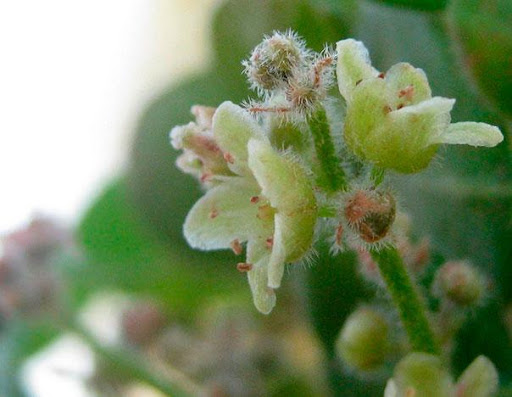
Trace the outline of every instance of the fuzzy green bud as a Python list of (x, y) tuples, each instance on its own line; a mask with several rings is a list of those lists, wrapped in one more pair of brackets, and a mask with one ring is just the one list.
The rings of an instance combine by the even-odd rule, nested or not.
[(457, 385), (457, 397), (491, 397), (496, 393), (498, 386), (498, 373), (493, 363), (487, 358), (483, 356), (477, 357), (463, 373), (458, 380)]
[(337, 352), (347, 365), (360, 371), (371, 371), (379, 368), (385, 361), (390, 350), (389, 333), (389, 327), (386, 318), (378, 311), (372, 308), (366, 307), (357, 310), (348, 317), (339, 335), (336, 345)]
[(409, 354), (399, 362), (395, 368), (393, 378), (388, 381), (384, 396), (389, 397), (453, 397), (455, 387), (449, 374), (443, 367), (440, 359), (436, 356), (428, 354), (415, 352)]

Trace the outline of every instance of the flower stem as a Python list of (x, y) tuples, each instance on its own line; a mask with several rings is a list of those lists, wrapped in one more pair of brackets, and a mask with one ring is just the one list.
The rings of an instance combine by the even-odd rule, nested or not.
[(398, 309), (402, 323), (409, 338), (411, 346), (414, 351), (423, 352), (439, 355), (440, 353), (435, 339), (426, 315), (426, 309), (406, 270), (405, 266), (396, 248), (392, 246), (388, 246), (378, 250), (372, 250), (371, 255), (378, 265), (383, 278), (394, 303)]
[(336, 155), (334, 144), (331, 135), (330, 126), (324, 106), (318, 105), (316, 110), (308, 119), (308, 123), (313, 137), (317, 158), (320, 164), (321, 172), (320, 185), (330, 192), (334, 192), (346, 189), (346, 183), (345, 174)]
[(75, 323), (66, 328), (80, 337), (92, 348), (92, 350), (103, 358), (108, 360), (125, 375), (145, 383), (153, 387), (166, 395), (179, 397), (184, 396), (196, 395), (203, 392), (202, 388), (191, 381), (183, 374), (173, 374), (174, 379), (170, 379), (162, 374), (157, 374), (155, 370), (144, 364), (140, 357), (124, 349), (106, 346), (101, 343), (81, 326)]

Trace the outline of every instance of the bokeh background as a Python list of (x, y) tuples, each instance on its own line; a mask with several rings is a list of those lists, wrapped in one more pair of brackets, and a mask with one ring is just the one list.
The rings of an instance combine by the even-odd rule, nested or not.
[(446, 259), (470, 259), (495, 281), (490, 300), (472, 315), (457, 337), (451, 366), (457, 374), (478, 354), (487, 354), (498, 367), (505, 396), (512, 379), (512, 302), (510, 118), (512, 113), (512, 3), (508, 0), (391, 0), (387, 1), (323, 0), (140, 0), (79, 3), (55, 0), (0, 3), (0, 46), (3, 55), (0, 70), (0, 166), (3, 188), (0, 210), (1, 253), (0, 268), (0, 396), (135, 396), (182, 395), (243, 396), (374, 396), (380, 395), (394, 362), (378, 373), (360, 374), (345, 366), (336, 355), (335, 340), (346, 317), (357, 307), (375, 298), (375, 290), (359, 276), (355, 254), (328, 255), (329, 247), (318, 243), (315, 265), (289, 267), (276, 310), (266, 318), (254, 310), (246, 280), (235, 269), (236, 258), (230, 253), (202, 253), (189, 250), (180, 232), (184, 217), (201, 192), (194, 180), (174, 168), (175, 154), (168, 142), (168, 130), (191, 120), (190, 106), (197, 103), (214, 106), (225, 100), (239, 102), (251, 96), (241, 71), (240, 63), (263, 37), (276, 29), (294, 28), (315, 51), (346, 36), (365, 41), (377, 68), (384, 70), (398, 61), (408, 61), (427, 72), (434, 94), (457, 98), (454, 121), (475, 120), (500, 125), (507, 141), (495, 149), (450, 148), (442, 150), (433, 167), (419, 176), (397, 179), (394, 184), (412, 221), (415, 238), (429, 237), (434, 253), (432, 267)]

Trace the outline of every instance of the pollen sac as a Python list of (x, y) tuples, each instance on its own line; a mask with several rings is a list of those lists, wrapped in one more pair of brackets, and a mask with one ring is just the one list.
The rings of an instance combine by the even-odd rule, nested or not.
[(255, 48), (249, 60), (244, 62), (245, 72), (253, 88), (261, 90), (273, 90), (282, 87), (292, 75), (295, 69), (301, 66), (304, 62), (307, 55), (304, 44), (296, 35), (290, 32), (284, 34), (276, 32), (272, 36), (267, 38)]
[(364, 241), (368, 243), (374, 243), (379, 241), (386, 237), (395, 219), (396, 211), (396, 203), (394, 197), (388, 192), (369, 190), (358, 190), (348, 200), (344, 209), (344, 215), (351, 229)]
[(485, 282), (483, 277), (475, 267), (464, 261), (451, 261), (444, 264), (438, 271), (435, 278), (434, 287), (434, 292), (439, 296), (447, 299), (460, 306), (472, 306), (478, 303), (484, 294), (485, 290)]

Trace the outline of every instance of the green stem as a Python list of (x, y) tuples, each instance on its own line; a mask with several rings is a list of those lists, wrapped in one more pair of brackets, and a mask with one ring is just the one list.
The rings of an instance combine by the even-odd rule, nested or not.
[(340, 162), (336, 154), (335, 147), (331, 135), (330, 126), (325, 109), (319, 104), (314, 113), (309, 117), (308, 122), (313, 138), (318, 162), (319, 160), (322, 176), (320, 182), (323, 188), (330, 192), (334, 192), (346, 189), (346, 183), (345, 174), (340, 164)]
[(406, 270), (405, 266), (396, 248), (391, 246), (376, 250), (371, 251), (371, 255), (378, 265), (383, 278), (394, 303), (398, 309), (402, 323), (409, 338), (411, 346), (414, 351), (424, 352), (439, 355), (440, 352), (435, 339), (426, 315), (426, 309)]
[(106, 359), (128, 377), (135, 379), (155, 388), (166, 395), (176, 397), (183, 397), (201, 394), (202, 388), (196, 385), (183, 374), (174, 374), (176, 379), (171, 380), (156, 373), (157, 372), (141, 361), (140, 356), (126, 350), (112, 347), (108, 347), (99, 342), (87, 331), (77, 324), (67, 328), (80, 337), (100, 356), (104, 359)]

